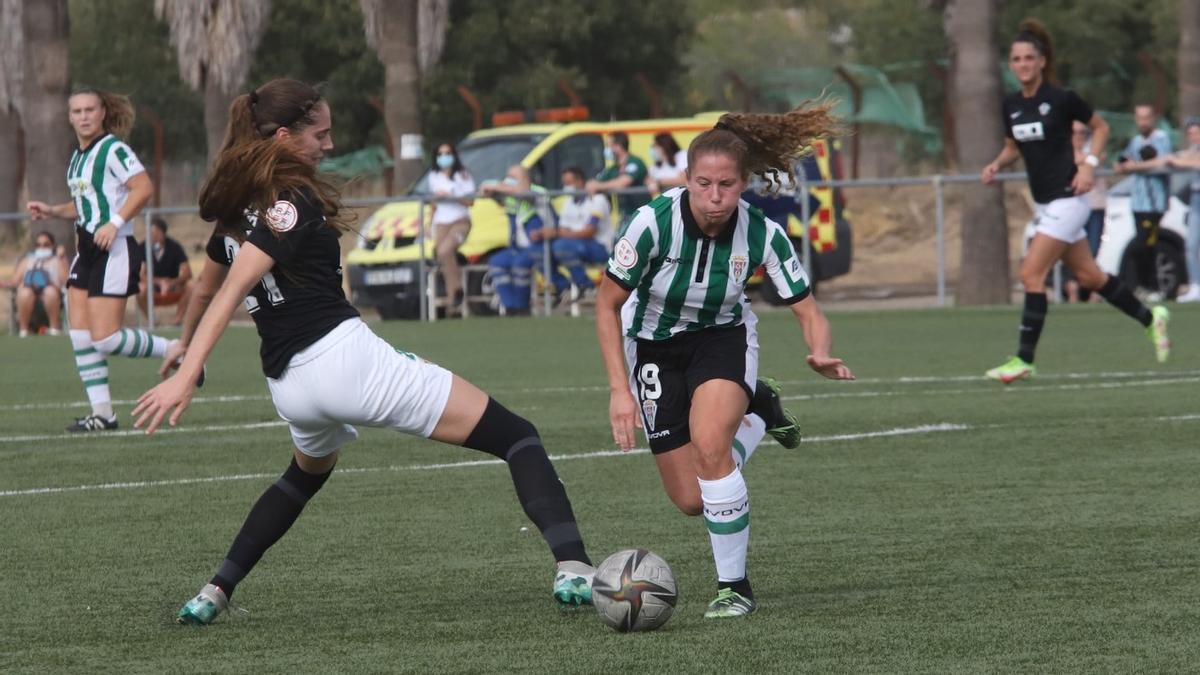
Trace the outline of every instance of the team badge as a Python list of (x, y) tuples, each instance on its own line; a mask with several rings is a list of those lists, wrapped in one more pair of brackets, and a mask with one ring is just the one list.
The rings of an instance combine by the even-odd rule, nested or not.
[(733, 279), (735, 283), (742, 283), (744, 274), (747, 268), (748, 260), (745, 256), (739, 256), (735, 255), (730, 257), (730, 266)]
[(614, 262), (620, 267), (626, 269), (631, 269), (638, 263), (638, 254), (635, 247), (626, 238), (622, 238), (617, 243), (614, 249), (613, 256)]
[(1038, 108), (1039, 112), (1042, 116), (1046, 116), (1051, 110), (1051, 105), (1046, 102), (1042, 102)]
[(642, 402), (642, 407), (647, 428), (651, 433), (655, 428), (655, 424), (657, 408), (656, 402), (652, 400), (646, 400)]
[(279, 200), (270, 208), (266, 211), (266, 219), (269, 226), (274, 230), (280, 232), (287, 232), (294, 228), (298, 219), (298, 215), (296, 207), (291, 203), (285, 200)]

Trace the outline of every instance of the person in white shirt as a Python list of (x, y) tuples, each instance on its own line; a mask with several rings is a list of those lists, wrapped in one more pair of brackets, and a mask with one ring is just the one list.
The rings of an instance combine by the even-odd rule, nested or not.
[(652, 164), (649, 168), (649, 178), (646, 185), (652, 194), (659, 194), (669, 188), (686, 184), (687, 152), (682, 150), (671, 134), (664, 131), (655, 135), (650, 150)]
[(586, 179), (582, 168), (574, 166), (566, 169), (562, 175), (563, 190), (572, 193), (569, 200), (561, 207), (556, 238), (552, 243), (553, 258), (567, 269), (573, 284), (583, 292), (591, 291), (595, 287), (584, 265), (604, 263), (608, 258), (608, 243), (611, 239), (611, 210), (609, 199), (603, 194), (588, 195), (584, 190)]
[(474, 180), (462, 164), (454, 146), (448, 143), (439, 144), (429, 179), (429, 193), (438, 200), (432, 204), (433, 211), (431, 220), (434, 230), (436, 255), (445, 286), (446, 296), (452, 300), (452, 306), (446, 311), (451, 314), (461, 311), (462, 295), (461, 276), (456, 253), (467, 237), (471, 227), (469, 208), (473, 203), (472, 196), (476, 189)]

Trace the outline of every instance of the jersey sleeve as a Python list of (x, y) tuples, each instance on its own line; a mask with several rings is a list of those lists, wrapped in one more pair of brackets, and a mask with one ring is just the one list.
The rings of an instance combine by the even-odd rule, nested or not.
[(809, 278), (790, 240), (781, 226), (770, 220), (766, 220), (767, 232), (767, 247), (763, 261), (764, 267), (785, 304), (794, 304), (808, 297), (811, 292)]
[(628, 175), (632, 180), (634, 185), (640, 185), (644, 183), (648, 172), (644, 163), (632, 157), (628, 157), (621, 171), (622, 175)]
[(657, 242), (655, 238), (656, 224), (655, 210), (649, 208), (641, 208), (636, 214), (614, 246), (605, 272), (608, 277), (627, 291), (632, 291), (640, 284), (651, 260), (657, 252)]
[(210, 236), (205, 249), (206, 254), (209, 260), (218, 264), (228, 267), (230, 263), (226, 254), (225, 241), (223, 236), (214, 233)]
[(1072, 90), (1067, 90), (1066, 94), (1067, 106), (1067, 111), (1070, 119), (1082, 122), (1086, 124), (1090, 121), (1094, 114), (1093, 108), (1076, 93)]
[(145, 172), (145, 168), (131, 148), (123, 142), (118, 141), (114, 146), (109, 154), (107, 170), (124, 186), (133, 176)]
[(1001, 107), (1001, 121), (1005, 136), (1009, 139), (1015, 140), (1011, 125), (1011, 121), (1007, 101), (1005, 101)]
[(303, 196), (281, 195), (280, 199), (258, 219), (246, 240), (265, 252), (279, 264), (284, 264), (290, 261), (311, 232), (315, 229), (324, 225), (325, 217), (319, 208)]

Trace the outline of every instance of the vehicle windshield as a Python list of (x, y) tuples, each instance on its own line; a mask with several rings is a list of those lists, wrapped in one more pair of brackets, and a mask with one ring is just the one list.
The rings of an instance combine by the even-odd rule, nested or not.
[[(461, 161), (478, 186), (485, 181), (502, 181), (509, 167), (518, 163), (527, 156), (534, 147), (544, 139), (545, 135), (525, 135), (491, 137), (465, 140), (458, 145), (458, 153)], [(412, 188), (412, 194), (427, 194), (429, 171)]]

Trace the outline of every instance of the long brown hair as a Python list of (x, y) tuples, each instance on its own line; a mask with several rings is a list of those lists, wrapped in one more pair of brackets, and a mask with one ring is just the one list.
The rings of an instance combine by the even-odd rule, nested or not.
[(209, 172), (199, 198), (200, 214), (203, 219), (217, 222), (219, 229), (240, 236), (235, 224), (240, 221), (246, 209), (263, 213), (284, 193), (303, 195), (315, 202), (325, 215), (327, 224), (339, 229), (346, 227), (339, 215), (341, 207), (339, 191), (285, 143), (276, 141), (274, 135), (280, 127), (299, 132), (315, 123), (315, 115), (322, 101), (320, 93), (309, 85), (293, 79), (276, 79), (234, 99), (223, 147)]
[(1035, 49), (1045, 60), (1045, 65), (1042, 71), (1042, 76), (1045, 81), (1051, 84), (1058, 84), (1054, 54), (1053, 42), (1049, 32), (1043, 23), (1037, 19), (1027, 18), (1019, 24), (1017, 36), (1012, 40), (1014, 44), (1020, 42), (1031, 44)]
[(104, 130), (126, 141), (135, 123), (135, 112), (131, 100), (126, 96), (88, 87), (72, 91), (69, 98), (79, 95), (93, 95), (97, 97), (105, 111), (103, 126)]
[(797, 160), (808, 154), (816, 140), (839, 134), (842, 129), (840, 121), (831, 111), (838, 103), (830, 98), (817, 101), (806, 101), (793, 110), (783, 114), (727, 113), (721, 116), (713, 129), (703, 132), (693, 140), (688, 149), (688, 168), (695, 166), (697, 157), (707, 154), (724, 154), (736, 160), (743, 180), (751, 174), (758, 174), (772, 185), (781, 185), (780, 174), (786, 174), (791, 181), (795, 182), (794, 167)]

